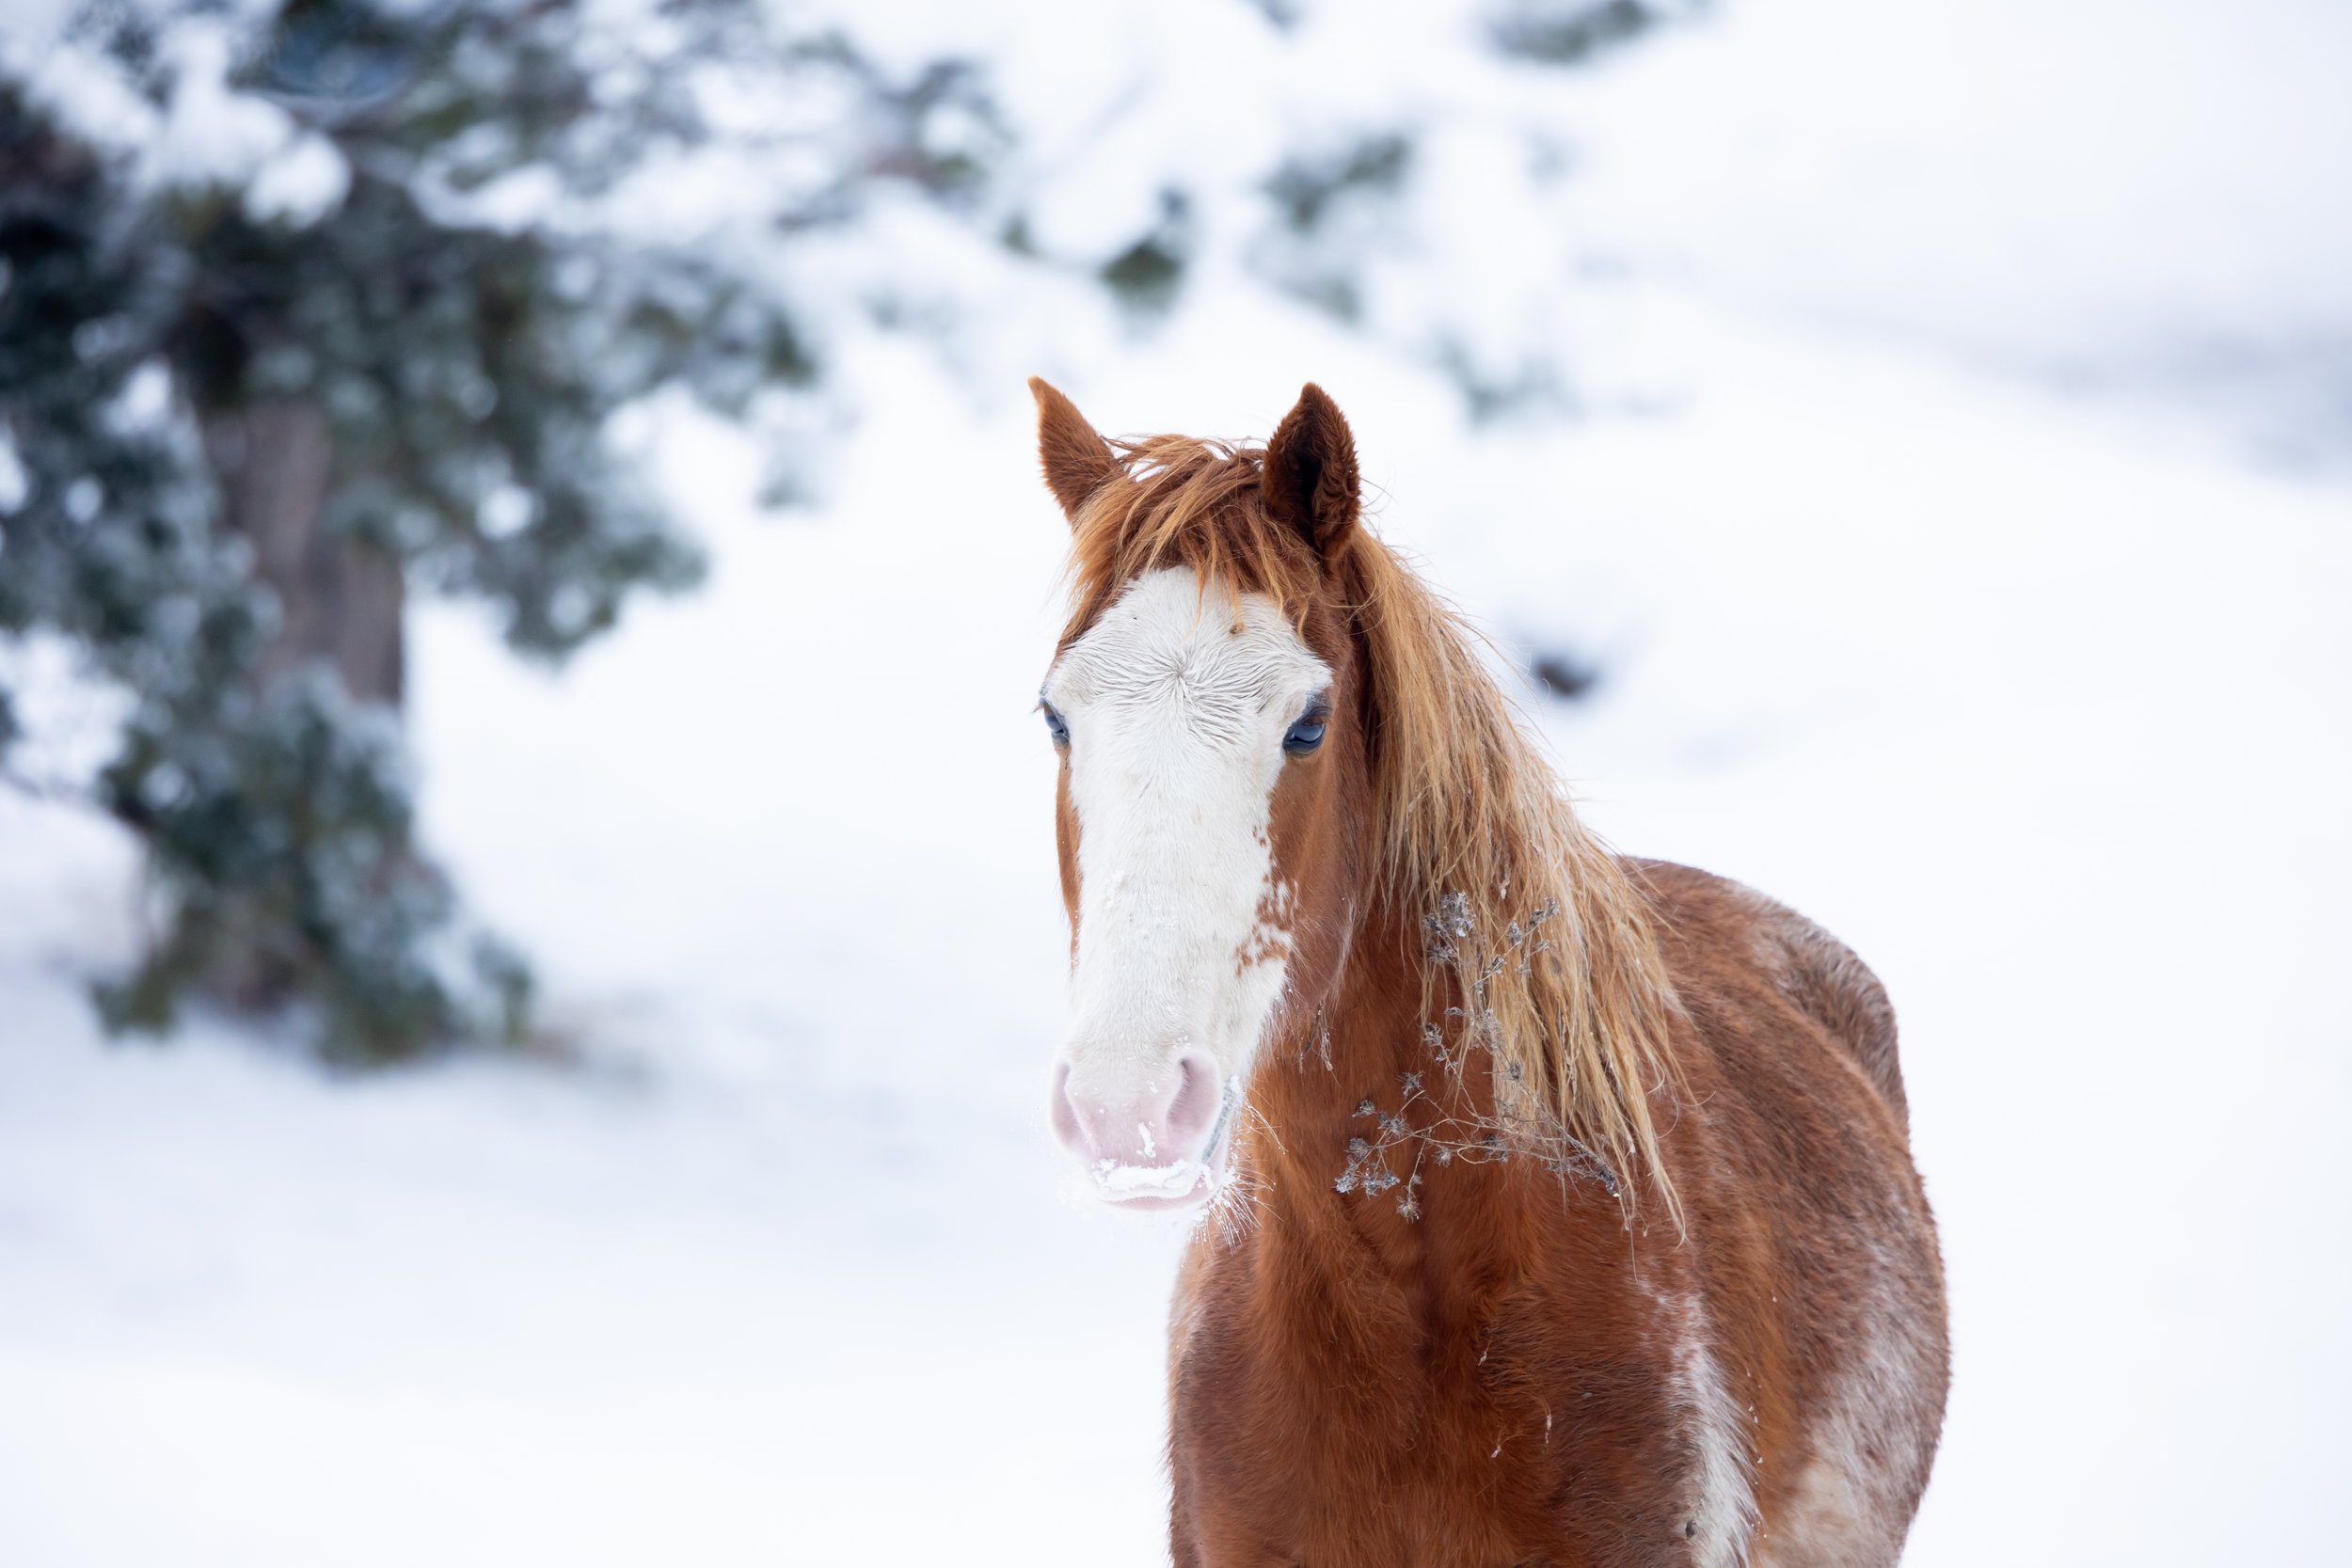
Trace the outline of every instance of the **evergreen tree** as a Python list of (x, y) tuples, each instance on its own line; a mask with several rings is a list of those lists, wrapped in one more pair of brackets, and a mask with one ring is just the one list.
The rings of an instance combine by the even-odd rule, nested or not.
[[(835, 105), (800, 150), (809, 171), (752, 217), (774, 236), (847, 221), (865, 184), (889, 180), (953, 203), (979, 176), (967, 135), (943, 153), (929, 130), (943, 111), (987, 123), (969, 74), (946, 62), (894, 83), (836, 37), (781, 38), (755, 5), (718, 0), (651, 5), (621, 33), (576, 0), (425, 5), (300, 0), (237, 18), (194, 0), (92, 9), (69, 33), (70, 72), (0, 60), (0, 631), (58, 633), (134, 699), (120, 749), (98, 781), (99, 800), (146, 846), (160, 914), (143, 961), (100, 992), (113, 1024), (157, 1030), (188, 997), (306, 1012), (332, 1058), (391, 1060), (462, 1040), (522, 1036), (527, 969), (495, 941), (467, 936), (449, 885), (418, 849), (399, 731), (402, 604), (411, 583), (487, 599), (518, 652), (558, 658), (611, 626), (633, 593), (691, 584), (701, 562), (604, 444), (614, 410), (673, 385), (736, 414), (778, 388), (808, 388), (821, 372), (787, 305), (753, 268), (604, 223), (597, 200), (648, 163), (709, 137), (709, 72), (757, 72), (765, 90)], [(17, 729), (0, 689), (0, 767)]]

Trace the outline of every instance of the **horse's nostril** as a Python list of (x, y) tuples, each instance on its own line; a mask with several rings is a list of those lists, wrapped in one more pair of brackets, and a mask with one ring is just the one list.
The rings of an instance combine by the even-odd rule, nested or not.
[(1170, 1143), (1179, 1148), (1191, 1152), (1215, 1126), (1222, 1100), (1222, 1082), (1215, 1062), (1204, 1054), (1188, 1053), (1180, 1061), (1181, 1085), (1165, 1116)]

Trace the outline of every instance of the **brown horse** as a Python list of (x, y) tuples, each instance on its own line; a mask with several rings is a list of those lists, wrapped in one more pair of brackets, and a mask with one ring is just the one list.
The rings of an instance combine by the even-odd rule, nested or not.
[(1581, 826), (1464, 629), (1364, 524), (1352, 436), (1334, 404), (1311, 385), (1263, 450), (1169, 436), (1109, 443), (1057, 391), (1037, 381), (1045, 478), (1073, 526), (1075, 606), (1041, 696), (1060, 755), (1059, 867), (1072, 927), (1075, 1027), (1054, 1077), (1052, 1121), (1107, 1199), (1150, 1207), (1208, 1202), (1181, 1273), (1171, 1331), (1172, 1554), (1178, 1568), (1476, 1568), (1895, 1563), (1931, 1466), (1948, 1377), (1945, 1306), (1934, 1227), (1911, 1159), (1892, 1009), (1869, 970), (1825, 931), (1752, 891), (1692, 869), (1614, 857)]

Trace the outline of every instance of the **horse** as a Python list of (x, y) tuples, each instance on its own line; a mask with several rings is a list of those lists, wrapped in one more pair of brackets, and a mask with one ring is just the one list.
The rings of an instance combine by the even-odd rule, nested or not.
[(1334, 401), (1311, 383), (1263, 446), (1173, 436), (1108, 440), (1056, 388), (1034, 380), (1044, 481), (1071, 524), (1073, 607), (1039, 698), (1059, 762), (1056, 812), (1075, 1022), (1052, 1073), (1048, 1120), (1102, 1198), (1130, 1208), (1200, 1208), (1179, 1271), (1168, 1341), (1170, 1542), (1174, 1568), (1851, 1568), (1897, 1562), (1931, 1467), (1949, 1379), (1938, 1239), (1912, 1157), (1893, 1010), (1871, 971), (1822, 928), (1747, 887), (1681, 865), (1616, 856), (1581, 824), (1466, 625), (1371, 531), (1352, 436)]

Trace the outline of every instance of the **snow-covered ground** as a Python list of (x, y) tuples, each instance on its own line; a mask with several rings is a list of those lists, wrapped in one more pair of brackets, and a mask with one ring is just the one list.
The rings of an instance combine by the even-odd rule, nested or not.
[[(1567, 652), (1605, 672), (1587, 704), (1529, 703), (1613, 840), (1750, 879), (1839, 931), (1879, 969), (1900, 1009), (1918, 1156), (1945, 1227), (1958, 1365), (1946, 1448), (1907, 1561), (1915, 1565), (2335, 1563), (2352, 1374), (2352, 1027), (2341, 1004), (2352, 872), (2352, 203), (2338, 154), (2352, 139), (2352, 25), (2326, 3), (1725, 0), (1585, 81), (1546, 75), (1579, 128), (1567, 201), (1586, 253), (1615, 258), (1543, 331), (1612, 315), (1613, 413), (1474, 426), (1402, 332), (1348, 332), (1215, 266), (1162, 329), (1130, 332), (1069, 290), (1002, 278), (960, 370), (882, 338), (843, 360), (858, 412), (815, 515), (755, 515), (758, 456), (724, 430), (666, 415), (647, 448), (716, 558), (707, 592), (649, 607), (558, 678), (515, 665), (469, 610), (421, 616), (414, 675), (427, 828), (483, 914), (532, 950), (581, 1069), (478, 1065), (333, 1081), (263, 1042), (199, 1023), (166, 1048), (102, 1043), (78, 988), (128, 943), (136, 892), (126, 847), (103, 827), (0, 792), (0, 1562), (15, 1566), (1161, 1561), (1160, 1323), (1179, 1230), (1073, 1202), (1038, 1112), (1062, 1012), (1047, 742), (1029, 706), (1057, 621), (1061, 523), (1037, 483), (1020, 372), (1048, 371), (1107, 429), (1263, 435), (1310, 375), (1341, 398), (1382, 499), (1378, 525), (1518, 653)], [(1285, 103), (1282, 59), (1348, 60), (1410, 82), (1414, 43), (1321, 18), (1248, 55), (1240, 5), (1169, 71), (1232, 53), (1250, 121)], [(1050, 72), (1007, 22), (996, 41), (1013, 76)]]

